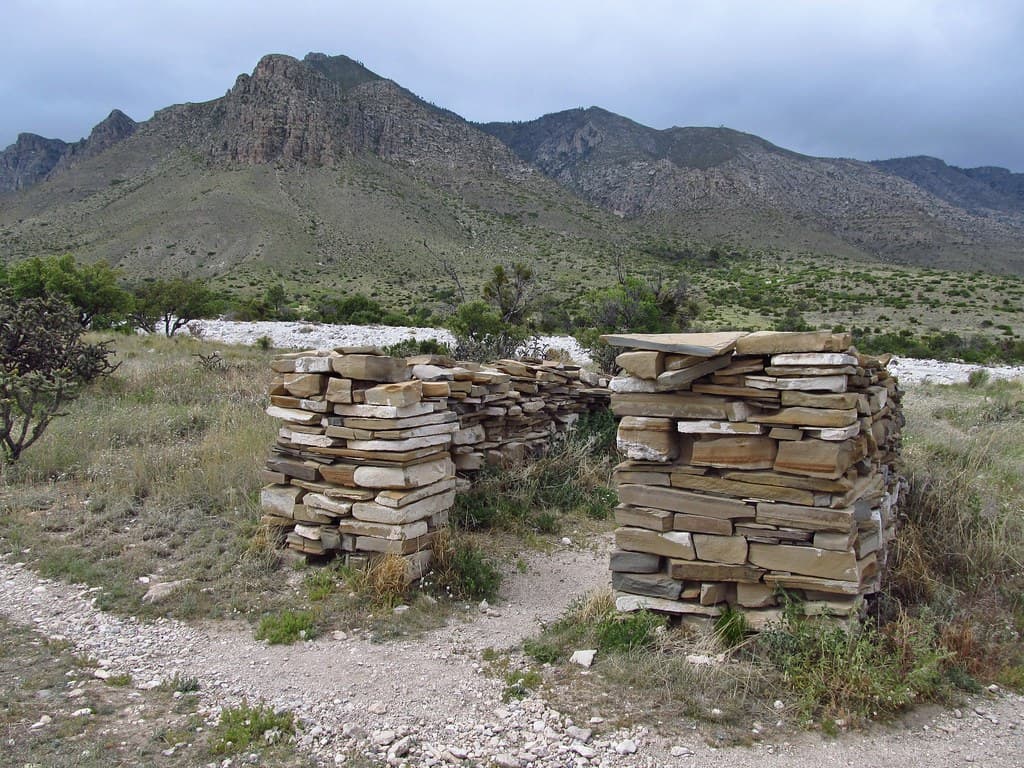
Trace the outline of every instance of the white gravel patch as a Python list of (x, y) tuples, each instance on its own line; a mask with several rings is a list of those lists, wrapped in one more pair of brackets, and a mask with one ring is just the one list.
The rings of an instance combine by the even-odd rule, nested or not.
[[(254, 345), (261, 337), (269, 337), (273, 347), (288, 349), (328, 349), (336, 347), (369, 345), (384, 347), (410, 339), (423, 340), (433, 339), (449, 345), (455, 343), (451, 331), (441, 328), (371, 325), (367, 326), (317, 323), (300, 321), (260, 321), (246, 322), (219, 320), (197, 320), (189, 324), (189, 328), (199, 329), (196, 333), (204, 338), (232, 344)], [(538, 336), (530, 341), (531, 352), (536, 347), (542, 352), (549, 348), (564, 350), (573, 360), (582, 365), (590, 365), (591, 359), (575, 339), (569, 336)]]
[[(245, 322), (218, 320), (199, 320), (189, 324), (204, 338), (234, 344), (254, 345), (262, 337), (270, 337), (273, 347), (285, 349), (328, 349), (333, 347), (371, 345), (382, 347), (410, 339), (422, 340), (433, 339), (450, 345), (455, 341), (450, 331), (440, 328), (371, 325), (367, 326), (303, 322), (265, 321)], [(983, 367), (993, 379), (1024, 379), (1024, 366), (995, 365), (991, 366), (900, 357), (890, 362), (889, 369), (904, 385), (924, 383), (945, 384), (965, 383), (972, 371)], [(532, 345), (542, 350), (549, 348), (564, 350), (573, 360), (582, 365), (589, 365), (593, 361), (575, 339), (569, 336), (537, 336)]]
[(924, 383), (943, 384), (965, 383), (972, 372), (979, 369), (985, 369), (992, 380), (1024, 379), (1024, 366), (992, 365), (982, 365), (941, 361), (926, 359), (902, 358), (893, 358), (888, 367), (891, 373), (895, 375), (903, 385)]

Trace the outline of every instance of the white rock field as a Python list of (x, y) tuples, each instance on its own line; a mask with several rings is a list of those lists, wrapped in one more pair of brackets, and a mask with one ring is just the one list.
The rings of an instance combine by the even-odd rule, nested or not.
[[(234, 344), (254, 345), (262, 337), (270, 337), (273, 347), (303, 349), (366, 345), (387, 346), (412, 338), (419, 340), (434, 339), (447, 344), (453, 343), (452, 333), (446, 329), (424, 327), (339, 325), (296, 321), (292, 322), (270, 321), (241, 322), (220, 320), (198, 320), (188, 325), (198, 329), (203, 338)], [(899, 357), (894, 359), (888, 367), (903, 384), (928, 383), (949, 384), (966, 382), (971, 372), (980, 368), (987, 370), (992, 379), (1024, 379), (1024, 366), (995, 365), (991, 366)], [(539, 345), (565, 350), (577, 362), (586, 365), (592, 362), (585, 350), (571, 336), (542, 336), (537, 339)]]

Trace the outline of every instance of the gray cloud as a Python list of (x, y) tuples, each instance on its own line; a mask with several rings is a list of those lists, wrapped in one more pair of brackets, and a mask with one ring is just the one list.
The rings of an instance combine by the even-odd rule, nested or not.
[(248, 0), (157, 2), (8, 0), (3, 19), (9, 31), (0, 54), (0, 146), (7, 146), (21, 130), (72, 140), (84, 135), (115, 106), (141, 121), (168, 104), (217, 98), (265, 53), (345, 53), (432, 101), (474, 120), (524, 120), (569, 107), (598, 105), (661, 129), (673, 125), (728, 125), (804, 153), (869, 159), (929, 153), (961, 166), (1001, 165), (1024, 172), (1022, 77), (1024, 73), (1024, 6), (1012, 0), (961, 4), (921, 0), (852, 2), (723, 0), (714, 3), (577, 1), (546, 3), (535, 0), (489, 6), (478, 2), (380, 2), (372, 4), (296, 0), (287, 4)]

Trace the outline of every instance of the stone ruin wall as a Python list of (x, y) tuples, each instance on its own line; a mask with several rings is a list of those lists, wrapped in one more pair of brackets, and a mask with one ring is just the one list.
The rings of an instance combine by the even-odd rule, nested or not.
[(284, 531), (288, 547), (313, 558), (340, 556), (357, 568), (384, 554), (403, 556), (409, 581), (422, 576), (430, 566), (434, 535), (446, 525), (457, 489), (468, 488), (471, 475), (489, 465), (519, 462), (546, 451), (553, 436), (570, 428), (581, 414), (608, 408), (607, 380), (576, 366), (549, 361), (501, 360), (486, 366), (435, 356), (392, 358), (373, 348), (343, 348), (281, 355), (274, 359), (268, 414), (283, 422), (264, 471), (265, 486), (261, 494), (265, 522)]
[(619, 499), (610, 577), (620, 611), (648, 609), (701, 621), (719, 616), (728, 605), (742, 611), (755, 629), (779, 618), (780, 589), (801, 600), (805, 611), (844, 619), (861, 611), (866, 596), (879, 591), (888, 547), (894, 535), (901, 481), (894, 468), (902, 423), (899, 388), (881, 359), (858, 354), (848, 333), (766, 333), (613, 335), (605, 339), (624, 350), (617, 360), (622, 372), (609, 382), (577, 366), (548, 361), (499, 361), (483, 366), (435, 356), (391, 358), (370, 347), (288, 353), (274, 358), (269, 413), (282, 423), (266, 466), (261, 497), (265, 522), (283, 530), (288, 547), (311, 558), (342, 557), (357, 568), (387, 553), (403, 557), (410, 582), (429, 570), (434, 535), (446, 525), (457, 494), (483, 466), (520, 462), (545, 452), (553, 436), (570, 428), (580, 415), (610, 407), (619, 421), (617, 443), (626, 459), (613, 472)]
[(800, 602), (804, 613), (845, 619), (861, 612), (865, 597), (880, 590), (889, 545), (896, 531), (897, 509), (903, 483), (895, 469), (903, 423), (898, 385), (885, 368), (886, 359), (858, 354), (849, 334), (762, 332), (605, 337), (625, 351), (616, 358), (624, 373), (611, 381), (613, 413), (619, 418), (618, 445), (627, 458), (614, 472), (618, 493), (616, 548), (611, 557), (612, 581), (619, 610), (649, 609), (678, 615), (687, 621), (714, 619), (730, 606), (743, 612), (750, 627), (757, 630), (781, 619), (781, 591)]

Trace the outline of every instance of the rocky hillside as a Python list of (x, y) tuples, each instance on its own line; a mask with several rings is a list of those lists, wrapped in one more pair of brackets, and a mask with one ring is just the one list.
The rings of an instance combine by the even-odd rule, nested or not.
[(658, 131), (601, 109), (589, 108), (556, 113), (525, 123), (491, 123), (480, 127), (505, 142), (523, 159), (590, 201), (621, 216), (645, 218), (671, 228), (671, 219), (714, 236), (737, 235), (748, 242), (781, 240), (790, 247), (865, 254), (898, 262), (1019, 272), (1024, 266), (1015, 255), (1024, 237), (1024, 207), (1013, 196), (1020, 193), (1019, 175), (1000, 169), (955, 170), (936, 160), (948, 173), (939, 176), (905, 160), (870, 164), (853, 160), (810, 157), (780, 148), (758, 137), (725, 128), (674, 128)]
[(956, 169), (922, 158), (873, 163), (803, 156), (751, 135), (723, 128), (652, 129), (601, 109), (571, 110), (523, 123), (474, 125), (346, 57), (309, 54), (302, 61), (283, 55), (266, 56), (217, 100), (171, 106), (138, 124), (116, 109), (82, 141), (71, 144), (26, 133), (0, 154), (0, 257), (6, 260), (69, 251), (85, 259), (105, 257), (130, 275), (181, 274), (210, 276), (239, 291), (279, 279), (317, 286), (379, 291), (385, 300), (404, 301), (444, 290), (443, 265), (456, 264), (472, 282), (497, 262), (519, 257), (535, 262), (543, 276), (578, 293), (585, 284), (609, 280), (612, 257), (656, 252), (655, 243), (697, 247), (718, 244), (935, 266), (1023, 273), (1024, 211), (1021, 175), (998, 169)]

